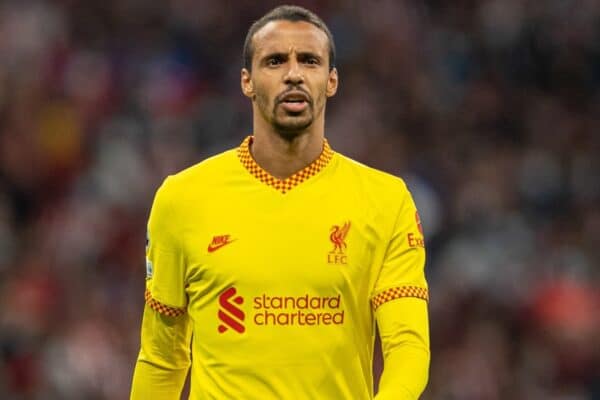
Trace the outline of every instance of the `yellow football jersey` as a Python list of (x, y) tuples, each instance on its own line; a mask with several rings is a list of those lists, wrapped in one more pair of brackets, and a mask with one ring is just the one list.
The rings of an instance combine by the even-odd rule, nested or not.
[[(388, 304), (407, 297), (425, 305), (429, 294), (424, 274), (425, 254), (423, 234), (417, 211), (409, 192), (401, 179), (365, 166), (332, 151), (326, 141), (321, 156), (307, 167), (285, 180), (274, 178), (254, 161), (249, 149), (253, 137), (247, 137), (239, 148), (217, 155), (166, 179), (156, 195), (148, 225), (146, 305), (163, 316), (188, 319), (190, 327), (177, 337), (185, 341), (193, 331), (190, 399), (373, 399), (372, 361), (376, 314)], [(172, 344), (166, 343), (161, 351), (168, 353)], [(145, 358), (143, 337), (140, 361)]]

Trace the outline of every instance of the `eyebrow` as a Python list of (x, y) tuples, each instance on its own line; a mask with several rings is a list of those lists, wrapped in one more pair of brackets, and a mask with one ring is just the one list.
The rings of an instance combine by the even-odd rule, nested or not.
[[(289, 53), (279, 52), (273, 52), (267, 54), (261, 58), (261, 61), (265, 61), (274, 58), (280, 58), (286, 60), (289, 58)], [(300, 51), (302, 52), (297, 52), (297, 55), (298, 59), (304, 59), (313, 57), (321, 61), (323, 60), (323, 57), (313, 52), (309, 51)]]

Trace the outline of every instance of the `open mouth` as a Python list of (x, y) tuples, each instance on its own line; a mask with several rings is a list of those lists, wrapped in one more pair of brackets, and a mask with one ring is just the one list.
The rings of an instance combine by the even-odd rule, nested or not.
[(285, 110), (295, 113), (300, 112), (306, 109), (308, 105), (308, 96), (302, 92), (298, 91), (292, 91), (294, 92), (289, 92), (282, 96), (280, 102)]
[(287, 99), (289, 100), (285, 100), (282, 102), (289, 103), (302, 103), (306, 101), (302, 99)]
[(287, 111), (294, 113), (298, 113), (303, 111), (307, 108), (308, 104), (306, 101), (302, 100), (296, 100), (290, 101), (292, 100), (286, 100), (281, 103), (284, 109)]

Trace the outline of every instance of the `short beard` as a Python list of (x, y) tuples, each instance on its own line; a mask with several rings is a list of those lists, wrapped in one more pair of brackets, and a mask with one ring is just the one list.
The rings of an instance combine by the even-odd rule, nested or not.
[(274, 115), (273, 122), (273, 126), (277, 134), (282, 138), (287, 141), (291, 141), (299, 136), (306, 131), (307, 128), (313, 123), (313, 119), (311, 118), (298, 124), (282, 124), (277, 121)]
[(314, 113), (313, 106), (312, 102), (309, 102), (306, 112), (310, 113), (309, 118), (304, 119), (300, 121), (293, 121), (290, 123), (282, 123), (278, 120), (277, 115), (277, 109), (280, 104), (276, 102), (272, 110), (272, 125), (273, 127), (280, 137), (287, 141), (291, 141), (299, 136), (304, 133), (307, 128), (311, 126), (314, 121)]
[(264, 119), (269, 120), (276, 133), (283, 139), (290, 142), (304, 133), (307, 128), (314, 122), (314, 115), (313, 102), (309, 101), (308, 108), (305, 112), (310, 112), (310, 117), (301, 121), (294, 121), (290, 123), (281, 123), (277, 116), (277, 109), (280, 103), (279, 104), (276, 100), (269, 116), (267, 112), (268, 108), (268, 99), (264, 96), (257, 94), (255, 100), (261, 113), (266, 118)]

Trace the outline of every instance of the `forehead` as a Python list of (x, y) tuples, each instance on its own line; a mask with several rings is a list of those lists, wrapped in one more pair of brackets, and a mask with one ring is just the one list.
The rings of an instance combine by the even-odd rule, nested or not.
[(324, 31), (309, 22), (299, 21), (276, 20), (268, 23), (255, 33), (253, 37), (253, 43), (255, 56), (260, 56), (260, 54), (266, 54), (274, 52), (282, 52), (287, 53), (293, 49), (297, 51), (308, 52), (312, 52), (321, 55), (327, 54), (329, 50), (328, 38)]

